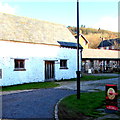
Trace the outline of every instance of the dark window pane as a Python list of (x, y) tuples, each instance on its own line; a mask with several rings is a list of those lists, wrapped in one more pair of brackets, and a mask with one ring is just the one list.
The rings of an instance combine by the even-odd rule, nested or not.
[(62, 68), (64, 68), (62, 67), (67, 68), (67, 60), (60, 60), (60, 67)]
[(20, 68), (24, 68), (24, 61), (20, 61)]
[(15, 68), (19, 68), (19, 64), (17, 60), (15, 60)]
[(62, 67), (62, 60), (60, 60), (60, 67)]
[(24, 61), (26, 60), (18, 60), (16, 59), (14, 60), (15, 68), (24, 68)]

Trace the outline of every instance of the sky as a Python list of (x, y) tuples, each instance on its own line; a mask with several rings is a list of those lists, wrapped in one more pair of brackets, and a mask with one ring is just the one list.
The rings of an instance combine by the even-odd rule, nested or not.
[[(63, 24), (66, 26), (77, 26), (77, 6), (76, 4), (77, 0), (34, 0), (0, 0), (0, 12), (2, 12), (12, 14), (19, 16), (23, 16), (33, 18), (47, 21), (56, 23)], [(81, 25), (85, 25), (85, 27), (95, 28), (97, 29), (99, 28), (116, 32), (118, 32), (118, 4), (119, 0), (79, 0), (79, 14), (80, 12), (79, 20), (79, 24)]]

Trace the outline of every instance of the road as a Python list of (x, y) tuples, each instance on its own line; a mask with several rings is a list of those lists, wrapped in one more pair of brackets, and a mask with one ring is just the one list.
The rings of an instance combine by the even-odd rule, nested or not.
[(50, 89), (41, 89), (30, 91), (28, 91), (16, 93), (5, 95), (3, 95), (2, 100), (2, 118), (5, 119), (9, 119), (26, 118), (39, 118), (43, 119), (48, 118), (54, 118), (54, 108), (56, 103), (62, 98), (69, 95), (77, 93), (75, 91), (69, 90), (65, 90), (52, 88)]

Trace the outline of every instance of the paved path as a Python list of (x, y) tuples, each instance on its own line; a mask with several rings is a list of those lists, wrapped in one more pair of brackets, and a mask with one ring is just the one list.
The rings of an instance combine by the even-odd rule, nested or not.
[(96, 74), (92, 74), (92, 75), (97, 76), (116, 76), (120, 77), (120, 74), (110, 73), (100, 73)]
[(5, 95), (3, 95), (2, 100), (2, 118), (7, 119), (24, 118), (54, 118), (54, 107), (55, 105), (59, 100), (60, 99), (66, 96), (73, 94), (77, 93), (76, 92), (71, 90), (65, 90), (52, 88), (50, 89), (41, 89), (30, 91), (28, 91), (16, 93)]
[[(118, 86), (120, 79), (120, 78), (113, 78), (111, 79), (100, 80), (94, 81), (81, 81), (81, 87), (80, 87), (82, 91), (86, 91), (87, 92), (97, 90), (105, 90), (105, 85), (108, 84), (117, 84)], [(67, 82), (68, 81), (64, 82), (56, 82), (61, 85), (60, 86), (56, 88), (63, 89), (67, 89), (76, 90), (77, 89), (76, 85), (77, 87), (76, 82), (77, 81), (71, 81)]]

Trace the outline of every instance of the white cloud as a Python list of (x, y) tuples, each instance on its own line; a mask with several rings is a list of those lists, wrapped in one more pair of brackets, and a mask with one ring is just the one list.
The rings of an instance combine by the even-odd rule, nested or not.
[(108, 17), (104, 17), (99, 20), (99, 21), (94, 24), (95, 29), (96, 28), (99, 28), (111, 31), (116, 32), (118, 32), (118, 17), (112, 17), (106, 16)]
[(12, 14), (15, 14), (15, 8), (11, 7), (8, 3), (4, 3), (0, 2), (0, 12)]

